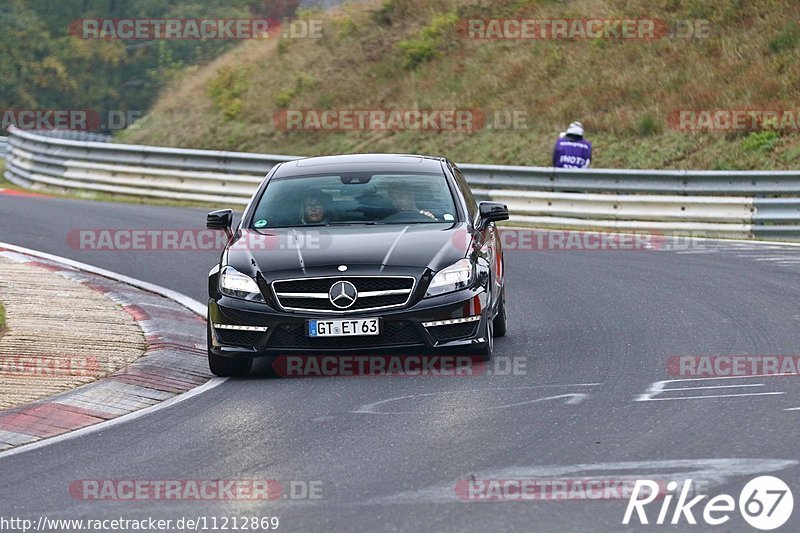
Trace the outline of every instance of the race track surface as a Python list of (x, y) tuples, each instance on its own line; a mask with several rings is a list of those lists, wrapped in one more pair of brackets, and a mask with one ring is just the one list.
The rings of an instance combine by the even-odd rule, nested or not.
[[(521, 501), (463, 501), (456, 488), (471, 479), (692, 479), (706, 483), (711, 493), (737, 495), (746, 481), (762, 473), (779, 476), (799, 495), (800, 381), (797, 376), (676, 381), (654, 386), (654, 382), (681, 379), (667, 369), (670, 356), (799, 354), (800, 338), (800, 248), (714, 241), (688, 249), (619, 251), (507, 250), (509, 335), (496, 341), (496, 358), (479, 376), (450, 376), (278, 379), (259, 366), (251, 378), (230, 380), (187, 401), (119, 426), (0, 459), (0, 515), (32, 518), (147, 518), (279, 516), (282, 529), (293, 531), (484, 531), (618, 531), (625, 511), (626, 500)], [(0, 240), (81, 261), (176, 290), (204, 303), (207, 273), (218, 258), (214, 251), (86, 251), (67, 238), (71, 230), (104, 228), (170, 229), (203, 227), (205, 210), (0, 195)], [(81, 480), (226, 480), (274, 478), (284, 487), (321, 486), (321, 499), (246, 501), (87, 500), (70, 493), (70, 485)], [(736, 513), (722, 530), (745, 531), (750, 526)], [(796, 508), (786, 530), (800, 530), (800, 513)], [(654, 521), (660, 504), (654, 504), (648, 515)]]

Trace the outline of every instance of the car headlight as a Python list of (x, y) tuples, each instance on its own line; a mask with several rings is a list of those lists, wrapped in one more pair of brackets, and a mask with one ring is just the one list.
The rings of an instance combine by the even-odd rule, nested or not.
[(264, 303), (265, 301), (257, 284), (253, 278), (239, 272), (232, 267), (226, 265), (220, 274), (219, 281), (219, 289), (222, 294), (236, 298)]
[(443, 294), (463, 289), (467, 287), (472, 283), (474, 272), (473, 266), (469, 259), (464, 258), (458, 261), (452, 265), (441, 270), (433, 277), (427, 291), (426, 296), (427, 297)]

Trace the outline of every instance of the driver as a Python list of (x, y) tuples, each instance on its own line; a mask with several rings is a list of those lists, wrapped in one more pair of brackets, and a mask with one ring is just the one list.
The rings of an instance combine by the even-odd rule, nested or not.
[(312, 224), (323, 224), (327, 223), (328, 215), (326, 211), (326, 204), (325, 197), (322, 192), (313, 190), (308, 192), (303, 198), (300, 207), (300, 222), (305, 225)]
[(392, 182), (388, 188), (388, 195), (390, 200), (399, 212), (407, 212), (411, 211), (416, 212), (433, 220), (438, 220), (430, 211), (420, 209), (416, 203), (416, 196), (414, 190), (409, 184), (401, 182)]

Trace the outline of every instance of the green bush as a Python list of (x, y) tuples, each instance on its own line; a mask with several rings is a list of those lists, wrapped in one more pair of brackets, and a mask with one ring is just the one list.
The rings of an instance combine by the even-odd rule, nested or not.
[(400, 41), (398, 45), (403, 59), (404, 66), (409, 69), (413, 69), (425, 62), (429, 61), (437, 56), (442, 49), (446, 47), (447, 42), (445, 38), (450, 34), (454, 33), (455, 27), (459, 19), (454, 11), (434, 16), (428, 26), (423, 29), (417, 37)]
[(418, 39), (402, 41), (397, 45), (402, 53), (404, 66), (409, 69), (414, 69), (419, 65), (432, 59), (436, 56), (436, 48), (435, 44), (430, 42)]
[(772, 53), (776, 53), (793, 50), (795, 48), (800, 44), (800, 26), (796, 22), (792, 22), (778, 35), (768, 42), (768, 47)]
[(339, 19), (335, 19), (336, 37), (339, 40), (357, 36), (358, 34), (358, 25), (350, 15)]
[(250, 85), (248, 75), (245, 69), (241, 68), (223, 67), (218, 71), (216, 77), (209, 82), (208, 93), (215, 107), (222, 112), (226, 120), (231, 120), (238, 117), (241, 113), (242, 109), (242, 98), (248, 90)]
[(287, 108), (296, 94), (294, 87), (288, 87), (280, 90), (276, 95), (276, 107), (283, 109)]
[(651, 136), (661, 131), (661, 126), (653, 116), (648, 114), (641, 118), (638, 124), (637, 130), (640, 136)]
[(277, 47), (277, 51), (279, 55), (285, 55), (288, 51), (289, 49), (290, 39), (279, 39), (278, 42)]
[(276, 106), (283, 109), (287, 108), (295, 97), (303, 92), (304, 90), (312, 88), (316, 86), (317, 82), (316, 78), (309, 74), (304, 72), (296, 74), (293, 85), (282, 89), (276, 94)]
[(742, 142), (742, 148), (747, 151), (760, 152), (769, 152), (773, 150), (780, 136), (776, 131), (761, 131), (759, 132), (751, 132)]

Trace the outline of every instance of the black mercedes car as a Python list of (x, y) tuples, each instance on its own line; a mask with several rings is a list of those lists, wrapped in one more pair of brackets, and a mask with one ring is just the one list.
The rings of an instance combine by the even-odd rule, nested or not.
[(307, 158), (273, 166), (249, 203), (237, 228), (232, 228), (233, 212), (229, 209), (208, 213), (207, 228), (226, 230), (230, 237), (218, 264), (209, 273), (208, 331), (208, 356), (211, 372), (223, 376), (247, 374), (255, 357), (286, 354), (405, 353), (461, 353), (487, 360), (492, 356), (493, 338), (506, 334), (503, 252), (495, 222), (509, 218), (507, 206), (494, 202), (477, 202), (460, 170), (446, 158), (411, 155), (362, 154)]

